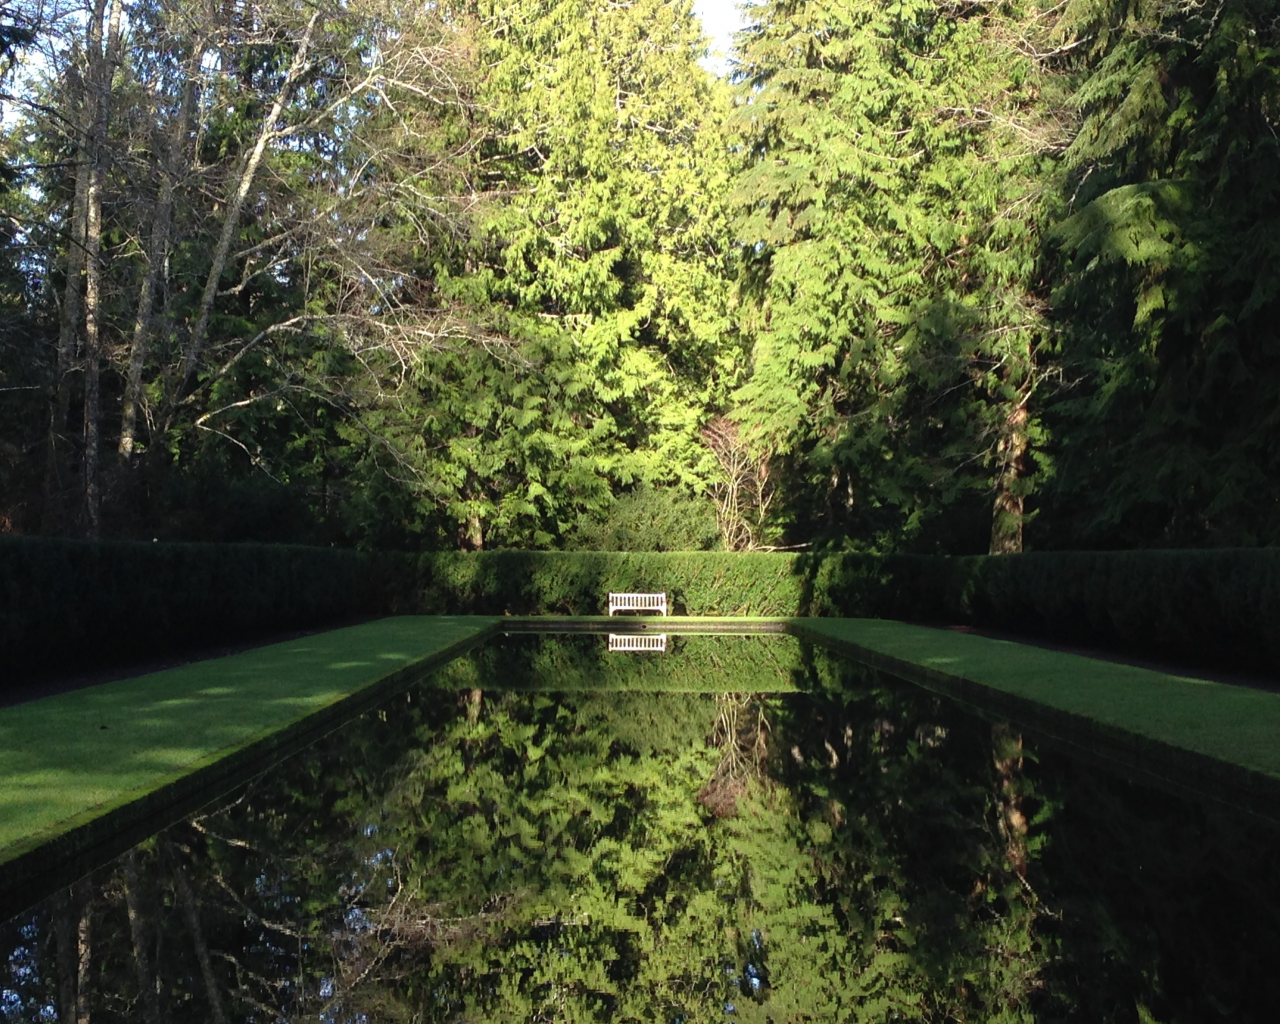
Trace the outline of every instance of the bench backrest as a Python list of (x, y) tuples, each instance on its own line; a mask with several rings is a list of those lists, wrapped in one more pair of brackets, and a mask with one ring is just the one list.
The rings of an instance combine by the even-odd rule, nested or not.
[(664, 616), (668, 614), (667, 593), (615, 593), (611, 592), (608, 596), (609, 600), (609, 615), (613, 615), (617, 611), (658, 611)]

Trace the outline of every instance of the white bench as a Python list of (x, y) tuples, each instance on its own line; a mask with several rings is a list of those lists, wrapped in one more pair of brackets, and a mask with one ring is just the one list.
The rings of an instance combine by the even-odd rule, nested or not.
[(616, 612), (625, 611), (654, 611), (659, 612), (664, 616), (668, 615), (667, 593), (615, 593), (611, 592), (608, 596), (609, 602), (608, 615), (613, 616)]
[(608, 637), (608, 651), (655, 652), (664, 653), (667, 648), (667, 634), (614, 634), (610, 633)]

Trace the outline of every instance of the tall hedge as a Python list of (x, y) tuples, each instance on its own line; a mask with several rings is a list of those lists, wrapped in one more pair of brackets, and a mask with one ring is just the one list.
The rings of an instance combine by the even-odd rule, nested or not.
[(420, 605), (427, 613), (605, 615), (608, 592), (668, 592), (675, 613), (693, 615), (762, 616), (792, 615), (802, 600), (803, 579), (794, 572), (794, 560), (784, 555), (711, 552), (671, 553), (561, 552), (498, 551), (472, 554), (455, 552), (425, 554), (420, 559)]
[(821, 616), (880, 617), (938, 624), (962, 624), (1200, 664), (1271, 671), (1280, 669), (1280, 548), (1111, 552), (1059, 552), (965, 557), (695, 553), (517, 552), (427, 554), (419, 559), (418, 601), (423, 611), (495, 614), (603, 614), (608, 591), (667, 591), (678, 613), (694, 615)]
[(282, 545), (106, 542), (0, 536), (0, 673), (50, 670), (82, 665), (98, 666), (203, 645), (215, 645), (274, 630), (314, 626), (389, 611), (404, 597), (408, 562), (404, 556), (367, 554), (344, 550)]
[[(971, 557), (945, 560), (942, 574), (930, 570), (917, 577), (916, 606), (921, 619), (946, 619), (1036, 636), (1114, 648), (1206, 665), (1272, 671), (1280, 669), (1280, 548), (1255, 549), (1157, 550), (1122, 552), (1050, 552), (1001, 557)], [(941, 574), (941, 586), (922, 582)], [(930, 597), (942, 597), (935, 605), (926, 602)]]
[(927, 623), (966, 625), (1225, 668), (1280, 671), (1280, 549), (1039, 553), (994, 557), (961, 557), (699, 553), (523, 552), (383, 554), (273, 545), (105, 543), (0, 537), (0, 672), (145, 659), (161, 652), (222, 643), (271, 630), (319, 626), (359, 616), (415, 611), (431, 614), (604, 614), (609, 591), (666, 591), (679, 615), (884, 617)]

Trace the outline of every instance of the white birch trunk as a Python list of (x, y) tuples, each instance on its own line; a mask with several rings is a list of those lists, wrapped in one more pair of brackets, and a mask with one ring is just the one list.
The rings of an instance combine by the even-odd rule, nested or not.
[(92, 979), (92, 913), (93, 905), (91, 900), (85, 900), (77, 930), (76, 1024), (91, 1024), (90, 996)]
[[(187, 161), (178, 157), (184, 154), (194, 92), (193, 74), (189, 74), (185, 84), (180, 107), (172, 127), (163, 165), (159, 193), (152, 212), (152, 228), (146, 255), (147, 267), (140, 289), (129, 353), (128, 370), (122, 408), (119, 454), (127, 460), (133, 455), (136, 443), (138, 407), (141, 401), (142, 379), (154, 317), (153, 313), (156, 296), (167, 263), (177, 180)], [(204, 47), (204, 40), (200, 39), (193, 48), (193, 58), (197, 69)]]
[(241, 213), (268, 145), (277, 136), (279, 120), (296, 84), (306, 67), (307, 55), (321, 13), (317, 10), (309, 21), (294, 58), (269, 111), (263, 119), (257, 138), (228, 202), (227, 211), (202, 294), (196, 323), (192, 328), (176, 390), (172, 398), (174, 405), (178, 401), (199, 364), (207, 338), (208, 325), (232, 243), (239, 229)]

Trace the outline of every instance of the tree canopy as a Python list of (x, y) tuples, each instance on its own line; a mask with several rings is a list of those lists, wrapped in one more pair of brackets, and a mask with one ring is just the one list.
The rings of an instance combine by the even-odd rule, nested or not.
[(1007, 552), (1036, 548), (1274, 544), (1277, 357), (1277, 24), (1267, 3), (1227, 0), (1213, 11), (1181, 3), (763, 0), (750, 6), (725, 80), (698, 65), (707, 47), (689, 2), (553, 0), (406, 6), (394, 0), (212, 8), (182, 0), (62, 0), (0, 11), (4, 231), (0, 236), (0, 530), (96, 536), (287, 540), (383, 547), (839, 547), (866, 551)]

